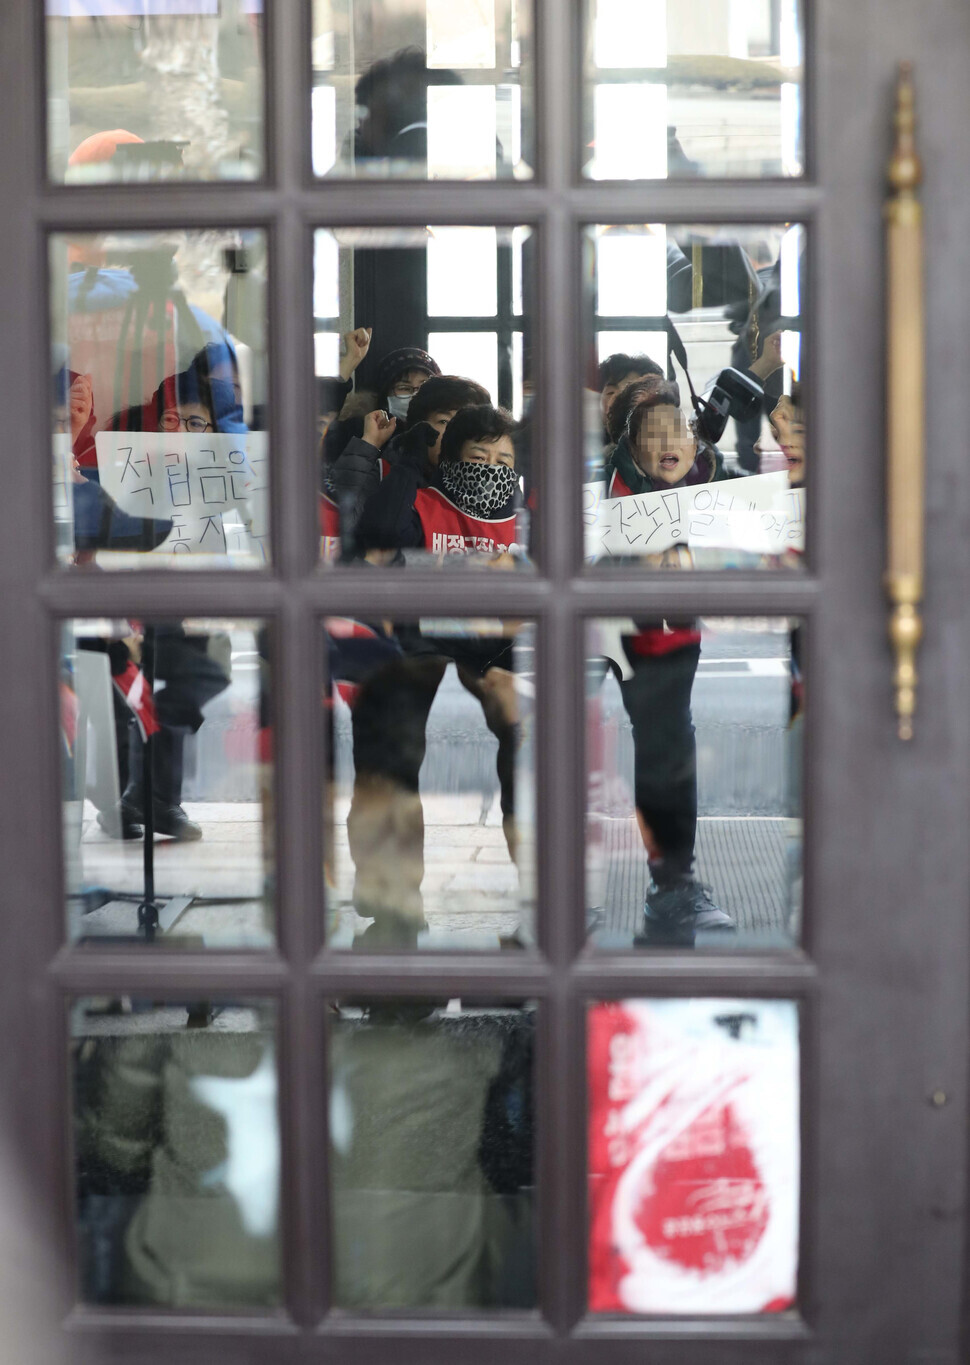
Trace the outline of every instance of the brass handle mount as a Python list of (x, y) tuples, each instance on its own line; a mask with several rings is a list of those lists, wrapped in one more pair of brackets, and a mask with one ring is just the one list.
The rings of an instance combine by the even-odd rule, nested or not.
[(888, 549), (885, 583), (890, 604), (889, 637), (894, 657), (893, 677), (899, 738), (912, 740), (917, 694), (916, 654), (922, 635), (921, 605), (923, 593), (924, 540), (925, 393), (924, 350), (925, 324), (922, 208), (917, 194), (923, 172), (916, 148), (915, 92), (911, 62), (902, 62), (899, 69), (895, 105), (893, 150), (888, 169), (889, 193), (885, 208), (887, 253), (887, 439)]

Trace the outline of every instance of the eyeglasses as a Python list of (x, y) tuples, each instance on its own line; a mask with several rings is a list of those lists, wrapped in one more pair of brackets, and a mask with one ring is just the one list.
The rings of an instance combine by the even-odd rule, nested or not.
[(413, 397), (418, 391), (421, 385), (410, 385), (399, 383), (395, 383), (389, 391), (389, 396), (408, 397)]
[(175, 431), (183, 429), (189, 432), (200, 434), (214, 429), (213, 423), (195, 415), (183, 418), (174, 412), (164, 412), (161, 421), (161, 426), (164, 431)]

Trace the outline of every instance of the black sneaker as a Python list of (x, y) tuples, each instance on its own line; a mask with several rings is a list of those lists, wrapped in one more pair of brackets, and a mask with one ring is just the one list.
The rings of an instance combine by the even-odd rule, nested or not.
[(191, 820), (180, 805), (161, 807), (153, 806), (153, 826), (155, 834), (166, 835), (183, 842), (198, 841), (204, 836), (201, 826)]
[(652, 884), (645, 897), (643, 929), (633, 942), (641, 946), (694, 946), (696, 932), (733, 932), (737, 928), (732, 918), (713, 901), (708, 887), (689, 876), (684, 876), (662, 886)]

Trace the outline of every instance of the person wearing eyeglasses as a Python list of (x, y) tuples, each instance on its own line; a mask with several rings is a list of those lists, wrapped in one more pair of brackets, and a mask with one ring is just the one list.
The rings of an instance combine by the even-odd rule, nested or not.
[(214, 429), (214, 424), (201, 412), (190, 412), (184, 415), (179, 409), (169, 409), (163, 412), (160, 423), (161, 430), (172, 431), (182, 430), (198, 434), (202, 434)]
[(210, 389), (211, 382), (200, 366), (194, 365), (187, 370), (165, 380), (156, 392), (155, 398), (159, 430), (172, 432), (183, 431), (199, 434), (215, 430)]
[[(155, 696), (159, 728), (152, 740), (153, 824), (155, 834), (186, 842), (202, 839), (204, 829), (187, 815), (181, 805), (185, 739), (198, 732), (204, 721), (203, 707), (228, 687), (230, 680), (209, 635), (187, 633), (180, 624), (158, 623), (145, 647), (157, 682), (165, 683)], [(150, 431), (153, 417), (159, 430), (200, 434), (222, 428), (221, 413), (230, 412), (235, 401), (232, 382), (212, 374), (207, 353), (201, 351), (185, 371), (166, 377), (146, 407), (118, 415), (119, 429), (136, 429), (140, 421)], [(144, 822), (142, 777), (144, 746), (137, 724), (131, 721), (126, 746), (128, 761), (127, 780), (117, 810), (99, 815), (100, 827), (111, 837), (128, 840), (144, 838)]]

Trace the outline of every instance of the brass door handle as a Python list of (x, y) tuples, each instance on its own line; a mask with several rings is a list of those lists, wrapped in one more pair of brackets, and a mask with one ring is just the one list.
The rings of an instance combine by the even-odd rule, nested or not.
[(900, 63), (894, 118), (895, 136), (888, 172), (890, 191), (885, 208), (887, 243), (887, 456), (888, 547), (885, 585), (891, 605), (889, 635), (894, 655), (894, 686), (899, 738), (912, 739), (917, 687), (916, 654), (923, 630), (920, 609), (923, 592), (924, 546), (924, 427), (925, 419), (923, 251), (922, 208), (916, 193), (923, 177), (915, 139), (915, 97), (911, 62)]

